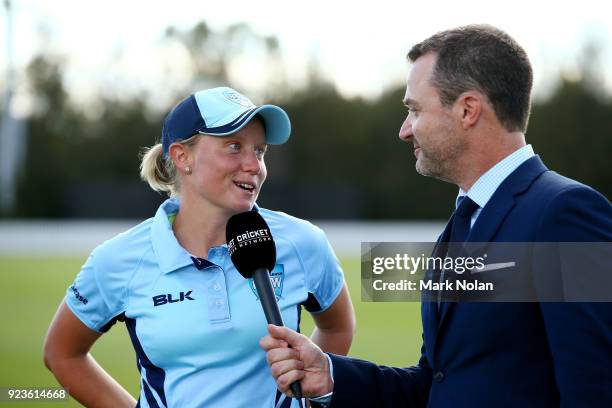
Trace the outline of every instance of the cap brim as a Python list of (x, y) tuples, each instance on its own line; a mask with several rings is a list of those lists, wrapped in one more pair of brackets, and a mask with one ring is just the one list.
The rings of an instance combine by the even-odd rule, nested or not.
[(279, 107), (274, 105), (263, 105), (250, 111), (247, 115), (236, 122), (236, 126), (223, 126), (221, 131), (217, 131), (210, 129), (203, 129), (198, 133), (213, 136), (225, 136), (237, 132), (245, 126), (254, 116), (258, 114), (262, 117), (265, 126), (266, 140), (266, 144), (276, 145), (283, 144), (289, 139), (291, 131), (291, 126), (289, 118), (285, 111)]

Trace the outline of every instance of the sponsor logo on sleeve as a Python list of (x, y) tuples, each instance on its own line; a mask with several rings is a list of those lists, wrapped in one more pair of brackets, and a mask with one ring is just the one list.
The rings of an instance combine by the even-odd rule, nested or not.
[(78, 290), (75, 284), (74, 284), (68, 288), (72, 291), (76, 299), (80, 301), (82, 303), (86, 305), (88, 303), (88, 299), (81, 295)]

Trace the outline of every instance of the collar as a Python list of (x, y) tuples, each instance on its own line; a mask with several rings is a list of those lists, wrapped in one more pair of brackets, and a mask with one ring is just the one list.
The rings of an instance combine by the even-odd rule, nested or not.
[(178, 198), (169, 198), (160, 205), (153, 219), (151, 230), (151, 239), (154, 251), (156, 255), (159, 266), (163, 273), (168, 273), (192, 264), (191, 256), (178, 242), (173, 232), (172, 227), (168, 219), (168, 215), (179, 212), (180, 202)]
[[(155, 252), (159, 266), (163, 273), (169, 273), (187, 266), (193, 265), (192, 255), (183, 248), (178, 241), (175, 236), (168, 218), (169, 215), (178, 213), (180, 206), (180, 200), (176, 197), (172, 197), (163, 202), (158, 209), (153, 219), (151, 230), (151, 240), (154, 252)], [(254, 203), (253, 211), (259, 211), (259, 207)]]
[(467, 193), (460, 188), (456, 201), (456, 207), (459, 202), (459, 198), (466, 195), (482, 208), (487, 204), (495, 192), (506, 178), (518, 168), (523, 163), (535, 155), (532, 146), (529, 144), (518, 149), (499, 162), (481, 176), (474, 184)]

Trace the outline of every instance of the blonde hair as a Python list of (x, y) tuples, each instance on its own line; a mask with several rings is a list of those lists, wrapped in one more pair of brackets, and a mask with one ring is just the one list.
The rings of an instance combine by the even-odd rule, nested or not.
[[(166, 193), (171, 197), (177, 196), (180, 191), (180, 179), (179, 174), (174, 163), (170, 157), (164, 157), (163, 148), (160, 142), (151, 147), (143, 148), (141, 153), (140, 176), (143, 181), (147, 182), (153, 190), (162, 193)], [(196, 144), (198, 135), (195, 135), (187, 139), (180, 141), (179, 143), (191, 149)]]

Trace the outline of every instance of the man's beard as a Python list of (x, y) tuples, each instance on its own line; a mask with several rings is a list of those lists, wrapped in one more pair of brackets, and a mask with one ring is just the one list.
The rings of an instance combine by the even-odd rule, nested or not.
[(444, 140), (446, 140), (446, 144), (434, 150), (424, 149), (421, 144), (420, 156), (415, 165), (417, 172), (424, 176), (433, 177), (444, 181), (451, 182), (456, 178), (457, 169), (456, 168), (457, 159), (462, 154), (465, 149), (465, 140), (457, 138), (451, 129), (446, 128), (444, 132)]

